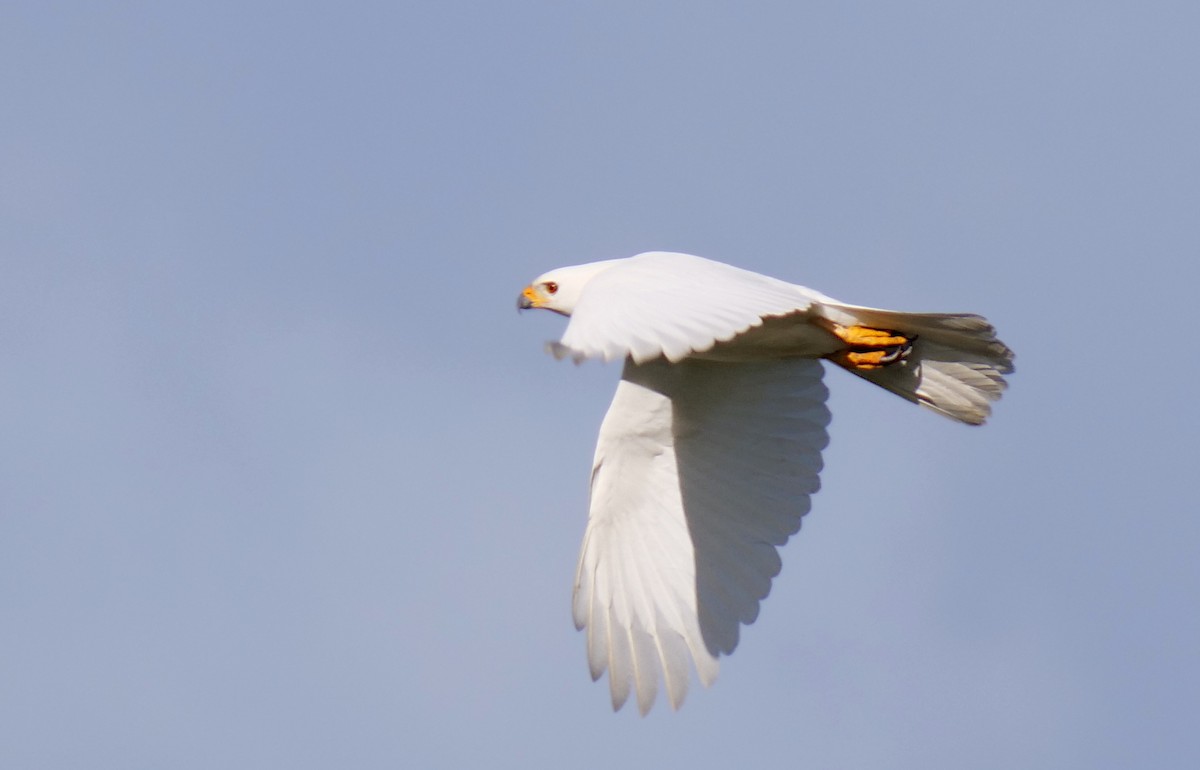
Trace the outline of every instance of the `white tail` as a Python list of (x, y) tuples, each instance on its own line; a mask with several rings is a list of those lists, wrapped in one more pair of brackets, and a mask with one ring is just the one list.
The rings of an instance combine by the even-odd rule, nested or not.
[(839, 362), (845, 369), (910, 401), (967, 424), (981, 425), (991, 413), (991, 402), (1000, 398), (1006, 386), (1003, 375), (1013, 372), (1014, 353), (996, 337), (994, 328), (984, 317), (970, 314), (907, 313), (824, 302), (821, 309), (829, 319), (845, 326), (858, 325), (893, 331), (915, 339), (906, 360), (873, 369), (861, 369)]

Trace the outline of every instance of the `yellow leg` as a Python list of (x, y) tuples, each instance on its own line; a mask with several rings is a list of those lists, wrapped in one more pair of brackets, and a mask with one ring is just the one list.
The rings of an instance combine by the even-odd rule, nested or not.
[(896, 331), (879, 329), (855, 325), (846, 327), (828, 320), (821, 325), (847, 344), (847, 348), (831, 354), (829, 358), (847, 369), (872, 370), (905, 360), (910, 353), (915, 336), (910, 337)]
[(879, 350), (870, 352), (864, 352), (842, 351), (835, 355), (840, 362), (853, 368), (867, 370), (879, 368), (887, 364), (888, 350)]
[(832, 331), (850, 346), (879, 347), (887, 347), (908, 344), (909, 340), (893, 331), (876, 329), (862, 326), (850, 326), (846, 327), (834, 324)]

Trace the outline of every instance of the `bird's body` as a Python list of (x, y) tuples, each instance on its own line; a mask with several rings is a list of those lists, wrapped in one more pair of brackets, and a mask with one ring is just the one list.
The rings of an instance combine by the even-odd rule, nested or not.
[(903, 313), (846, 304), (804, 287), (690, 255), (651, 251), (634, 257), (557, 269), (537, 278), (520, 296), (519, 307), (543, 307), (571, 318), (561, 340), (549, 344), (556, 357), (625, 359), (622, 378), (600, 431), (593, 471), (589, 518), (575, 583), (574, 619), (588, 634), (588, 658), (593, 679), (608, 671), (614, 709), (624, 704), (632, 689), (643, 714), (652, 706), (661, 679), (673, 708), (683, 702), (691, 664), (706, 685), (715, 680), (719, 655), (733, 652), (741, 624), (752, 623), (780, 565), (777, 548), (796, 532), (817, 488), (828, 421), (822, 357), (903, 397), (964, 423), (983, 424), (1012, 369), (1012, 352), (996, 339), (988, 321), (976, 315)]

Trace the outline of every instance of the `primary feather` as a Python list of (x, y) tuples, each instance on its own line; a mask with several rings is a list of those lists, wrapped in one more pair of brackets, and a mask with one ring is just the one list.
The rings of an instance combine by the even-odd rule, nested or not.
[(588, 629), (589, 662), (594, 679), (608, 670), (614, 709), (624, 704), (632, 681), (642, 713), (650, 707), (660, 675), (672, 706), (681, 704), (687, 690), (689, 661), (706, 685), (716, 678), (719, 654), (732, 652), (738, 641), (739, 623), (752, 623), (780, 565), (776, 549), (798, 530), (818, 481), (828, 421), (821, 365), (815, 360), (795, 359), (738, 365), (692, 359), (673, 364), (661, 359), (641, 365), (628, 361), (600, 433), (593, 470), (590, 515), (575, 582), (574, 616), (577, 627)]

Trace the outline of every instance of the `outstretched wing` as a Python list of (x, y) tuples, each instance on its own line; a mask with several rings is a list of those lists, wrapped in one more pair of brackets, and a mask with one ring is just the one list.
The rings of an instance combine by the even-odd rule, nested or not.
[(797, 530), (818, 486), (829, 415), (819, 361), (798, 359), (736, 365), (691, 359), (674, 364), (659, 359), (640, 365), (627, 360), (616, 394), (601, 428), (593, 471), (589, 521), (577, 570), (573, 608), (576, 627), (586, 628), (589, 666), (594, 680), (608, 670), (613, 709), (621, 708), (633, 688), (642, 714), (652, 707), (661, 678), (672, 707), (679, 707), (688, 691), (689, 660), (706, 686), (717, 677), (719, 655), (731, 653), (738, 643), (739, 625), (752, 623), (781, 565), (777, 550)]
[(694, 353), (701, 352), (761, 324), (764, 318), (804, 311), (823, 296), (806, 288), (718, 262), (690, 255), (666, 252), (649, 252), (618, 262), (592, 279), (584, 290), (560, 342), (550, 344), (558, 357), (618, 359), (630, 357), (638, 364), (660, 356), (676, 362)]

